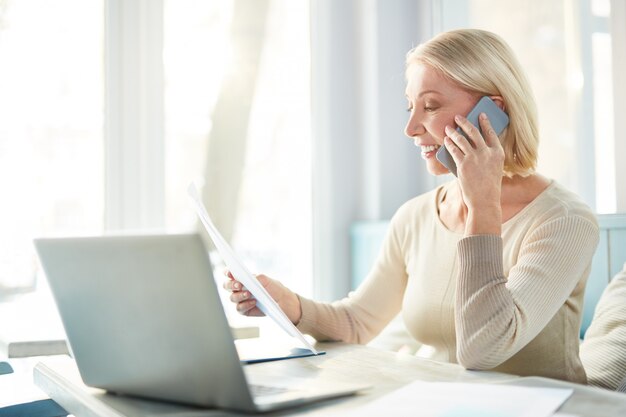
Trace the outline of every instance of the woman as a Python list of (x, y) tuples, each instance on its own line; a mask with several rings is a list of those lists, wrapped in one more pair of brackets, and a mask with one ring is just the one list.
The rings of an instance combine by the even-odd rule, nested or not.
[[(510, 48), (497, 35), (481, 30), (459, 30), (444, 33), (408, 52), (406, 69), (409, 118), (405, 131), (418, 147), (431, 175), (447, 174), (448, 170), (434, 157), (439, 147), (445, 146), (456, 162), (458, 178), (404, 204), (393, 217), (380, 254), (365, 282), (349, 297), (331, 304), (318, 303), (295, 294), (278, 282), (260, 274), (258, 278), (298, 328), (320, 340), (338, 340), (353, 343), (368, 343), (400, 310), (409, 334), (428, 348), (427, 356), (433, 359), (460, 364), (469, 369), (489, 369), (521, 375), (537, 375), (583, 383), (587, 380), (578, 353), (583, 294), (599, 232), (594, 214), (578, 197), (536, 172), (538, 138), (536, 110), (528, 82)], [(484, 113), (479, 120), (483, 135), (464, 118), (482, 96), (489, 96), (511, 119), (499, 140)], [(262, 315), (248, 291), (231, 276), (224, 284), (239, 312), (248, 315)], [(471, 143), (454, 130), (458, 125), (471, 139)]]

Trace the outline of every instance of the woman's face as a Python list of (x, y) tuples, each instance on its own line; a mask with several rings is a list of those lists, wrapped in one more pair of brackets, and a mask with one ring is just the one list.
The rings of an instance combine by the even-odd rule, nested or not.
[(406, 94), (409, 104), (410, 117), (405, 128), (405, 134), (413, 140), (416, 146), (420, 147), (422, 158), (426, 160), (428, 171), (433, 175), (445, 174), (450, 171), (435, 158), (436, 151), (443, 145), (446, 126), (457, 127), (454, 121), (455, 115), (466, 116), (480, 98), (476, 95), (468, 92), (444, 76), (438, 71), (427, 65), (415, 63), (409, 66), (407, 70), (408, 79)]

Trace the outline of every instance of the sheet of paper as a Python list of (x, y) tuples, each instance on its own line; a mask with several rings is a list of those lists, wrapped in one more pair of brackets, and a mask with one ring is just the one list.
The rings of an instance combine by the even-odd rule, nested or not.
[(318, 353), (315, 349), (306, 339), (300, 331), (295, 327), (275, 301), (258, 281), (247, 269), (244, 264), (240, 261), (231, 247), (221, 235), (213, 223), (199, 196), (197, 189), (193, 183), (188, 186), (188, 193), (192, 201), (198, 215), (201, 220), (224, 262), (234, 276), (239, 281), (250, 291), (257, 301), (257, 305), (262, 312), (273, 320), (288, 334), (296, 338), (308, 349), (317, 355)]
[(527, 387), (497, 384), (432, 382), (417, 381), (347, 413), (343, 411), (342, 415), (363, 417), (387, 415), (397, 417), (410, 416), (431, 417), (545, 417), (552, 416), (555, 412), (572, 394), (573, 389)]

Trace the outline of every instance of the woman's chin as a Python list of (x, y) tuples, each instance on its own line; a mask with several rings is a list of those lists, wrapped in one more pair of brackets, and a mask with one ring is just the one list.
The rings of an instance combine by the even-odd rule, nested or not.
[(430, 158), (426, 160), (427, 164), (427, 171), (432, 175), (436, 176), (448, 174), (451, 172), (435, 158)]

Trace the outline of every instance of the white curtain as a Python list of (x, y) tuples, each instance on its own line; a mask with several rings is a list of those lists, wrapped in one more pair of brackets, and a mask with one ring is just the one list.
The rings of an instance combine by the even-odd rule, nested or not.
[(214, 222), (227, 241), (231, 240), (237, 209), (237, 203), (242, 180), (250, 111), (253, 102), (265, 36), (265, 29), (269, 5), (269, 0), (235, 0), (231, 27), (232, 61), (228, 66), (212, 116), (212, 128), (210, 133), (205, 172), (205, 185), (201, 196)]

